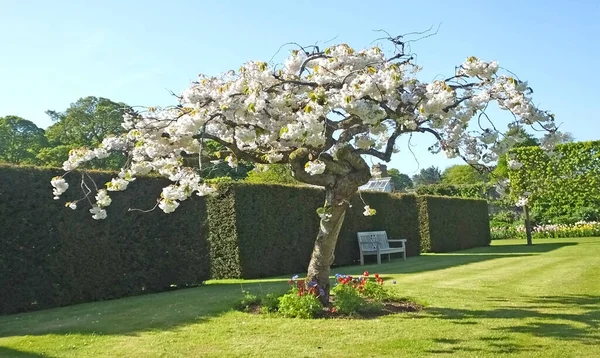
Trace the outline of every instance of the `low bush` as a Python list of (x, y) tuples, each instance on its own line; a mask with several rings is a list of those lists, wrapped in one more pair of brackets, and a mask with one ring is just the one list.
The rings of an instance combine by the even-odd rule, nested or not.
[(316, 283), (309, 283), (307, 288), (304, 280), (293, 279), (290, 283), (292, 289), (279, 298), (278, 313), (285, 317), (296, 318), (314, 318), (323, 311), (323, 307), (318, 297), (319, 293), (316, 288)]
[(245, 291), (243, 291), (243, 298), (235, 304), (235, 308), (238, 310), (246, 312), (250, 311), (254, 306), (259, 304), (260, 302), (261, 304), (261, 299), (257, 296), (249, 292)]

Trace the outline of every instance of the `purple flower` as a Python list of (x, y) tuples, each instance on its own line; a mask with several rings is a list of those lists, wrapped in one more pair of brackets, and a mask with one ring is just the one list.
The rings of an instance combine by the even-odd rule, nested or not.
[(313, 281), (312, 281), (307, 285), (310, 287), (315, 287), (317, 286), (317, 282)]
[(296, 281), (299, 277), (299, 275), (294, 275), (292, 278), (293, 281)]

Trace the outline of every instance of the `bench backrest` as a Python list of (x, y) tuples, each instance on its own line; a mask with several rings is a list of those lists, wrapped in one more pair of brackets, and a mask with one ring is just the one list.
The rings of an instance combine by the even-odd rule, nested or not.
[(360, 249), (363, 251), (374, 251), (378, 248), (376, 243), (379, 243), (379, 249), (388, 249), (389, 247), (388, 239), (386, 231), (373, 231), (371, 232), (358, 232), (357, 235)]

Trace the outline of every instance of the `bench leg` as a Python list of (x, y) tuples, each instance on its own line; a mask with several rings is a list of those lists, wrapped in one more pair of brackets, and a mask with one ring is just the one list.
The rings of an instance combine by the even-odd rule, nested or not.
[(406, 248), (404, 248), (403, 255), (403, 260), (406, 260)]
[(379, 253), (377, 253), (377, 264), (381, 264), (381, 254)]
[(388, 262), (392, 261), (391, 260), (391, 254), (388, 254)]
[(361, 266), (364, 265), (364, 257), (362, 253), (360, 255), (360, 264)]

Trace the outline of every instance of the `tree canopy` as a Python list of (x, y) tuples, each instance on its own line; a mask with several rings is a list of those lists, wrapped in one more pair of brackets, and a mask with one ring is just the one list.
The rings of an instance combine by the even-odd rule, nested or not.
[[(535, 125), (549, 132), (546, 143), (550, 146), (558, 138), (553, 115), (536, 107), (531, 98), (532, 91), (528, 84), (507, 71), (502, 70), (496, 61), (487, 61), (471, 56), (458, 66), (449, 66), (450, 75), (430, 82), (421, 81), (417, 76), (420, 68), (406, 45), (411, 35), (379, 39), (381, 44), (359, 51), (343, 43), (325, 48), (288, 44), (292, 49), (284, 63), (253, 61), (245, 63), (236, 71), (230, 71), (218, 76), (201, 75), (178, 98), (178, 105), (164, 108), (151, 107), (136, 113), (124, 113), (124, 135), (104, 138), (99, 147), (72, 151), (63, 168), (70, 172), (90, 160), (106, 158), (112, 150), (127, 153), (128, 159), (119, 176), (97, 191), (84, 191), (85, 199), (96, 192), (96, 200), (90, 210), (93, 219), (106, 219), (106, 207), (112, 203), (107, 191), (123, 191), (136, 176), (154, 171), (168, 178), (173, 183), (163, 188), (157, 206), (167, 214), (176, 210), (182, 201), (194, 194), (205, 195), (216, 191), (204, 182), (203, 169), (184, 165), (190, 156), (210, 155), (205, 146), (206, 140), (211, 140), (226, 148), (226, 161), (234, 168), (241, 160), (258, 164), (289, 164), (294, 179), (325, 188), (325, 203), (316, 213), (322, 217), (306, 280), (316, 282), (322, 302), (329, 302), (329, 270), (338, 236), (350, 198), (372, 177), (365, 157), (370, 156), (387, 163), (396, 151), (396, 141), (401, 136), (427, 134), (437, 141), (430, 149), (434, 154), (442, 151), (450, 158), (460, 157), (472, 165), (484, 166), (493, 163), (517, 141), (509, 136), (505, 142), (499, 139), (502, 134), (492, 122), (480, 120), (491, 101), (512, 114), (513, 126)], [(55, 197), (59, 197), (69, 187), (62, 177), (52, 179)], [(366, 204), (364, 215), (372, 215), (376, 212)], [(468, 128), (473, 121), (480, 129)], [(76, 201), (68, 206), (76, 207)]]
[[(123, 116), (134, 111), (127, 104), (114, 102), (106, 98), (89, 96), (80, 99), (73, 103), (63, 112), (48, 110), (46, 113), (55, 123), (46, 129), (46, 136), (50, 145), (39, 152), (38, 159), (46, 165), (59, 166), (67, 159), (71, 150), (82, 147), (96, 147), (101, 144), (104, 139), (110, 136), (119, 136), (123, 131)], [(93, 163), (92, 167), (106, 169), (119, 170), (125, 163), (125, 156), (121, 153), (116, 153), (109, 157)]]
[(475, 184), (488, 181), (488, 176), (486, 173), (482, 173), (478, 171), (470, 165), (454, 165), (445, 169), (441, 175), (441, 182), (444, 184), (458, 185), (465, 184)]
[(433, 166), (427, 168), (421, 169), (418, 174), (413, 175), (412, 180), (415, 187), (425, 185), (437, 184), (441, 182), (441, 173), (440, 168)]
[(394, 191), (406, 191), (406, 189), (413, 189), (413, 182), (411, 178), (406, 174), (400, 173), (398, 169), (392, 168), (387, 171), (394, 185)]
[(8, 115), (10, 116), (0, 117), (0, 161), (17, 164), (37, 164), (36, 153), (48, 143), (44, 135), (44, 130), (38, 127), (32, 122), (17, 116)]

